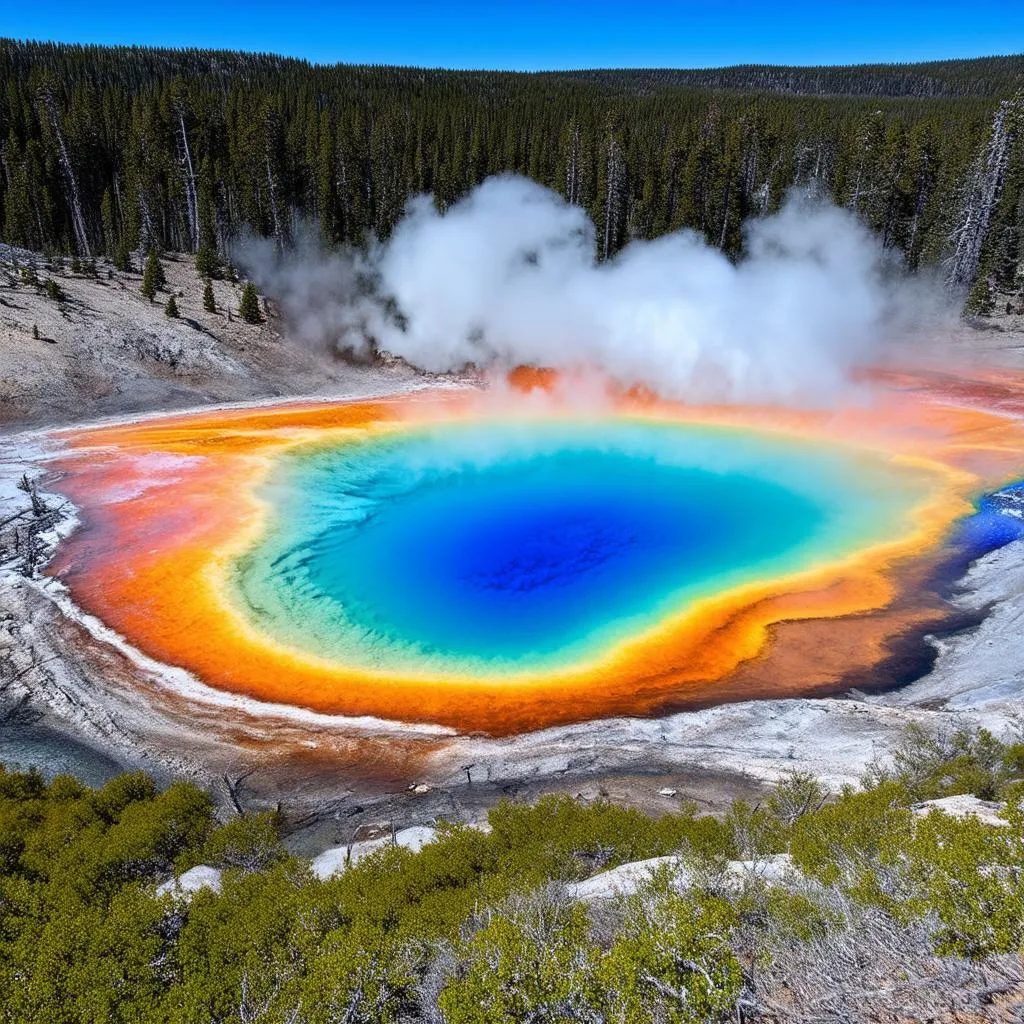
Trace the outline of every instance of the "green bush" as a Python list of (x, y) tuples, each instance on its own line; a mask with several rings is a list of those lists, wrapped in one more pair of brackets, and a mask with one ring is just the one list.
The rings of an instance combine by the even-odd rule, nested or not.
[(596, 985), (598, 951), (589, 941), (587, 914), (581, 905), (546, 899), (542, 894), (519, 901), (508, 910), (491, 914), (486, 924), (461, 949), (462, 968), (441, 994), (439, 1003), (448, 1024), (519, 1024), (523, 1021), (554, 1022), (582, 1019), (579, 1011), (595, 1011), (601, 1002)]
[(906, 788), (912, 800), (922, 801), (960, 794), (972, 794), (987, 800), (999, 799), (1007, 787), (1024, 779), (1024, 744), (1004, 744), (985, 729), (941, 729), (930, 733), (919, 725), (913, 724), (907, 728), (903, 743), (894, 753), (891, 767), (873, 770), (866, 782), (896, 781)]
[(254, 816), (236, 818), (212, 832), (206, 843), (203, 859), (215, 865), (226, 868), (236, 868), (244, 872), (262, 871), (284, 859), (285, 853), (280, 845), (277, 818), (273, 813), (264, 813)]
[[(614, 1023), (714, 1021), (732, 1015), (743, 983), (741, 964), (758, 971), (761, 958), (832, 940), (865, 914), (897, 928), (925, 928), (938, 953), (977, 958), (1024, 948), (1024, 811), (1020, 797), (1022, 745), (1003, 743), (981, 731), (933, 735), (912, 732), (891, 765), (874, 771), (862, 791), (846, 790), (827, 801), (809, 776), (789, 775), (758, 807), (738, 801), (721, 820), (688, 807), (658, 818), (605, 802), (586, 804), (560, 795), (531, 804), (502, 803), (490, 812), (491, 832), (441, 824), (435, 841), (417, 853), (389, 846), (324, 882), (282, 847), (274, 814), (240, 817), (218, 827), (209, 796), (189, 784), (160, 789), (144, 773), (122, 775), (95, 791), (66, 776), (47, 783), (37, 772), (0, 772), (0, 1023), (235, 1024), (254, 1019), (324, 1024), (331, 1020), (472, 1022), (598, 1020)], [(680, 853), (699, 881), (687, 892), (675, 892), (666, 874), (634, 897), (591, 909), (566, 896), (567, 884), (620, 863)], [(1005, 826), (911, 810), (923, 796), (957, 790), (968, 781), (1008, 799)], [(719, 887), (720, 870), (728, 859), (759, 857), (788, 851), (805, 878), (795, 889), (752, 881), (738, 890)], [(224, 868), (221, 892), (156, 896), (156, 883), (203, 861)]]
[(642, 1024), (656, 1020), (671, 1024), (696, 1024), (726, 1018), (734, 1006), (743, 984), (742, 968), (729, 944), (730, 933), (738, 921), (734, 908), (723, 899), (684, 896), (674, 891), (665, 879), (657, 880), (652, 889), (628, 900), (624, 925), (597, 968), (597, 977), (608, 1021), (618, 1024)]
[(934, 912), (941, 924), (936, 943), (940, 952), (975, 958), (994, 953), (1019, 952), (1024, 946), (1024, 849), (1021, 842), (1024, 826), (1024, 809), (1012, 804), (1007, 813), (1008, 826), (989, 825), (972, 816), (957, 818), (934, 810), (919, 822), (906, 846), (907, 870), (914, 882), (912, 908), (920, 913)]
[(899, 783), (887, 782), (863, 792), (844, 791), (840, 799), (795, 822), (790, 841), (790, 851), (795, 865), (808, 876), (828, 885), (837, 884), (868, 899), (877, 884), (877, 872), (880, 867), (895, 863), (907, 838), (911, 834), (913, 819), (906, 790)]
[(350, 930), (341, 929), (327, 936), (312, 962), (302, 985), (298, 1004), (308, 1008), (303, 1019), (309, 1024), (333, 1024), (341, 1020), (362, 1024), (388, 1024), (409, 1019), (405, 1014), (414, 1002), (414, 993), (423, 956), (415, 946), (399, 942), (381, 928), (357, 927)]

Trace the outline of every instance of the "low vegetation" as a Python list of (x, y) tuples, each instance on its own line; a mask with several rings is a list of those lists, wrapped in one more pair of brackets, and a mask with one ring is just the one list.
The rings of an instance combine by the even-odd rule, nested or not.
[[(737, 803), (721, 820), (684, 808), (658, 819), (615, 805), (548, 796), (532, 806), (505, 802), (490, 812), (490, 832), (447, 823), (419, 854), (391, 846), (323, 881), (281, 846), (272, 814), (217, 824), (209, 796), (191, 785), (177, 783), (160, 793), (145, 774), (125, 775), (94, 791), (65, 776), (48, 783), (36, 773), (0, 772), (0, 1022), (25, 1022), (189, 1022), (449, 1022), (688, 1022), (726, 1020), (881, 1019), (895, 1007), (909, 1018), (980, 1005), (1019, 984), (1024, 927), (1024, 745), (974, 730), (933, 735), (914, 730), (891, 764), (872, 769), (862, 787), (828, 798), (812, 777), (794, 773), (760, 806)], [(588, 902), (574, 898), (570, 885), (621, 863), (678, 853), (692, 882), (684, 887), (666, 869), (634, 895)], [(964, 792), (1000, 801), (1004, 824), (914, 808), (922, 801)], [(223, 869), (222, 890), (158, 895), (157, 883), (200, 863)], [(726, 864), (789, 853), (793, 869), (783, 884), (768, 884), (755, 869), (730, 884)]]

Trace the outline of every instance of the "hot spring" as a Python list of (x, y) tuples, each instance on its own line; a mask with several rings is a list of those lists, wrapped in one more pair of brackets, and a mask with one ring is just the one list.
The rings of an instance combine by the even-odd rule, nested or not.
[(249, 715), (326, 713), (341, 721), (420, 723), (499, 735), (609, 715), (643, 715), (734, 700), (832, 692), (872, 684), (893, 638), (939, 629), (950, 609), (933, 584), (954, 543), (978, 546), (956, 528), (983, 495), (1021, 476), (1019, 421), (933, 400), (926, 388), (901, 384), (869, 405), (825, 412), (687, 406), (640, 396), (611, 396), (596, 414), (565, 407), (553, 392), (539, 402), (515, 392), (497, 404), (475, 392), (434, 390), (388, 399), (219, 409), (70, 432), (54, 465), (63, 473), (58, 487), (80, 508), (81, 527), (60, 547), (49, 571), (68, 587), (72, 600), (155, 664), (172, 667), (191, 699), (242, 701)]
[(767, 579), (786, 578), (845, 556), (908, 528), (908, 515), (926, 492), (926, 479), (855, 452), (736, 429), (619, 420), (472, 423), (392, 431), (363, 440), (303, 446), (282, 458), (258, 494), (269, 510), (262, 535), (227, 571), (231, 603), (256, 631), (289, 648), (365, 671), (496, 677), (565, 670), (598, 663), (619, 647), (716, 596)]

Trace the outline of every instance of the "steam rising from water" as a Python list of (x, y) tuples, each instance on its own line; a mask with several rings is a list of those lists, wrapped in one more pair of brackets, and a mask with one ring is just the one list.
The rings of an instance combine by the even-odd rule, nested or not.
[(747, 222), (743, 257), (734, 264), (692, 231), (682, 231), (651, 241), (634, 241), (607, 263), (595, 261), (595, 228), (585, 211), (526, 178), (503, 176), (489, 179), (445, 212), (438, 212), (429, 196), (414, 197), (391, 237), (363, 254), (350, 250), (327, 254), (308, 242), (281, 256), (263, 239), (244, 243), (238, 261), (267, 293), (277, 298), (296, 338), (360, 354), (389, 352), (426, 371), (443, 372), (469, 367), (502, 370), (524, 364), (566, 370), (597, 368), (626, 386), (643, 385), (667, 397), (705, 400), (822, 403), (846, 384), (852, 366), (871, 360), (884, 333), (922, 303), (867, 229), (849, 212), (794, 191), (776, 214)]

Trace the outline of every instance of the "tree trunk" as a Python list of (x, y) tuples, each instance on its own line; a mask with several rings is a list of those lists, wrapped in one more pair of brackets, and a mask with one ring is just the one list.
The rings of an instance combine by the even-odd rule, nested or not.
[(59, 163), (67, 186), (67, 198), (72, 217), (72, 222), (79, 254), (88, 257), (92, 255), (88, 240), (82, 209), (79, 187), (64, 137), (52, 92), (47, 88), (41, 91), (41, 97), (46, 108), (58, 148)]
[(199, 215), (195, 173), (191, 156), (183, 110), (179, 108), (178, 112), (185, 186), (190, 248), (192, 252), (198, 251), (199, 243)]
[(1012, 124), (1023, 101), (1002, 101), (996, 111), (989, 140), (976, 159), (964, 191), (964, 198), (958, 223), (952, 234), (953, 253), (946, 263), (946, 284), (952, 291), (963, 292), (970, 288), (976, 276), (992, 213), (999, 199), (1006, 176), (1012, 140)]
[(269, 151), (266, 157), (266, 165), (269, 200), (275, 238), (279, 249), (284, 249), (284, 240), (278, 207), (278, 202)]
[(617, 239), (618, 218), (622, 184), (621, 180), (622, 174), (621, 158), (617, 141), (614, 136), (609, 139), (607, 157), (605, 200), (605, 210), (602, 247), (602, 259), (607, 260), (612, 254), (612, 248)]

